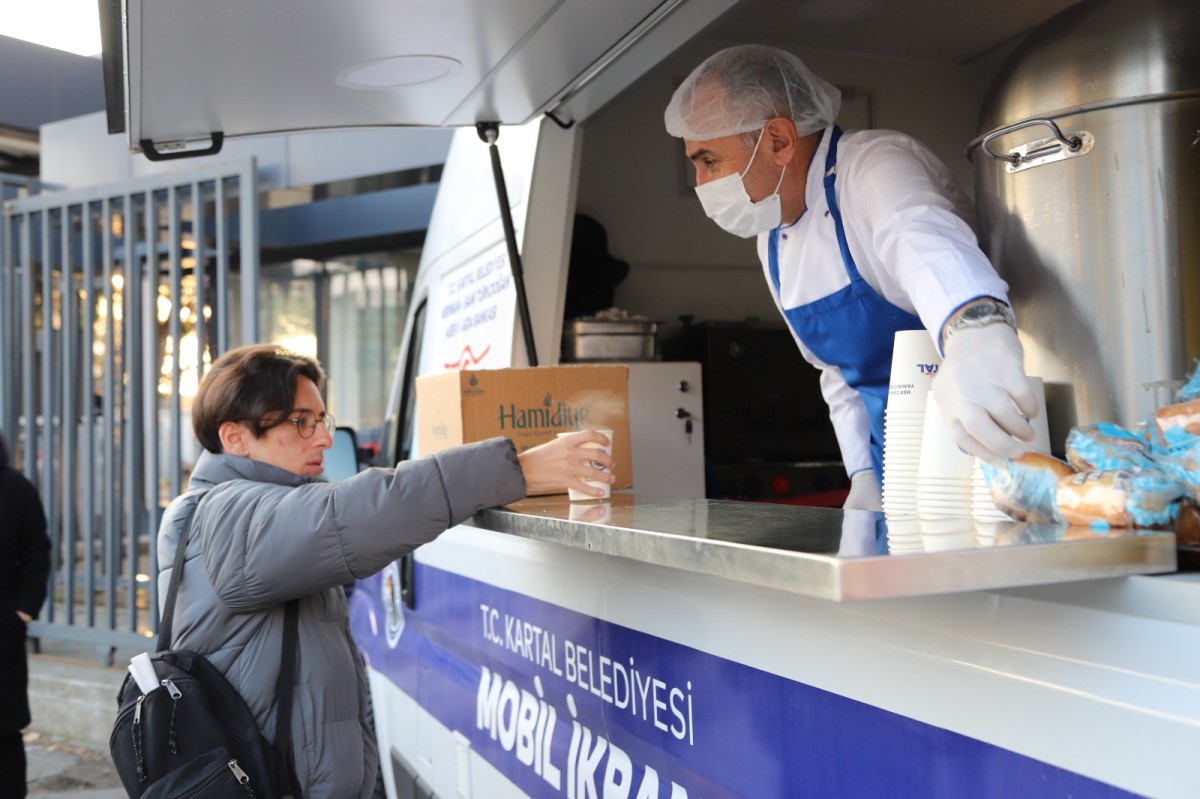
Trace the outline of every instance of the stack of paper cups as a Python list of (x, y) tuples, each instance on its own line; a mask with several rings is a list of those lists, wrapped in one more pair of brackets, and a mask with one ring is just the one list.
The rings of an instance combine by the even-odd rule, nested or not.
[(883, 489), (883, 506), (887, 518), (915, 517), (917, 513), (916, 483), (927, 402), (933, 378), (941, 362), (928, 330), (898, 331), (895, 338), (887, 404), (884, 422)]
[[(947, 520), (937, 525), (922, 525), (922, 532), (958, 532), (964, 529), (972, 529), (972, 473), (975, 457), (960, 448), (951, 437), (934, 396), (931, 392), (927, 397), (925, 422), (922, 437), (916, 489), (918, 516), (923, 520)], [(950, 523), (950, 520), (963, 520), (962, 524)]]
[(894, 555), (924, 551), (920, 530), (920, 520), (914, 516), (894, 517), (889, 516), (886, 520), (887, 526), (887, 541), (889, 554)]
[[(972, 491), (972, 515), (980, 525), (993, 524), (1010, 521), (1009, 517), (995, 505), (983, 475), (982, 462), (977, 458), (973, 468)], [(1050, 445), (1045, 398), (1044, 382), (1041, 377), (1030, 377), (1029, 380), (1038, 404), (1038, 414), (1031, 420), (1035, 433), (1035, 438), (1030, 447), (1032, 451), (1050, 455)]]
[(954, 531), (930, 533), (924, 531), (928, 520), (921, 520), (922, 530), (922, 541), (925, 551), (929, 552), (955, 550), (972, 549), (977, 546), (976, 535), (973, 527), (968, 527)]
[(978, 529), (983, 524), (995, 524), (1011, 520), (1008, 515), (995, 505), (983, 474), (982, 461), (976, 457), (972, 472), (972, 516), (976, 520)]

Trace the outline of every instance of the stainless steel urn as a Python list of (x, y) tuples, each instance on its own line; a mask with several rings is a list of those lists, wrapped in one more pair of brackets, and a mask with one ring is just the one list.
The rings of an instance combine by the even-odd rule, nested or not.
[(1052, 18), (1022, 41), (1000, 70), (989, 91), (981, 113), (980, 134), (967, 151), (974, 164), (981, 244), (1009, 285), (1025, 350), (1027, 372), (1045, 378), (1053, 445), (1058, 451), (1071, 425), (1111, 420), (1130, 427), (1173, 398), (1172, 389), (1191, 371), (1200, 351), (1200, 3), (1192, 0), (1086, 0)]

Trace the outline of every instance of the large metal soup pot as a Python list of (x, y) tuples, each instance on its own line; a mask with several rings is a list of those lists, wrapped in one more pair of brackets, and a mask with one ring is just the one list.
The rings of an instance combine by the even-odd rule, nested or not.
[(1070, 426), (1108, 420), (1131, 427), (1173, 399), (1173, 390), (1191, 371), (1200, 352), (1200, 2), (1193, 0), (1087, 0), (1064, 11), (1027, 36), (1001, 68), (985, 99), (977, 137), (967, 150), (974, 164), (981, 244), (1009, 286), (1025, 349), (1027, 372), (1045, 379), (1052, 440), (1060, 446)]

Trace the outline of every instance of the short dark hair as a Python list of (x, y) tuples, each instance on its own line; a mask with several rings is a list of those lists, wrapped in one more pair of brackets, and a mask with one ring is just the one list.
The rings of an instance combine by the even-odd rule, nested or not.
[(232, 349), (219, 357), (201, 381), (192, 405), (193, 429), (201, 445), (210, 452), (219, 455), (223, 450), (219, 434), (220, 426), (227, 421), (244, 422), (249, 426), (256, 438), (261, 438), (268, 429), (286, 421), (292, 410), (299, 377), (309, 377), (321, 390), (325, 380), (325, 374), (316, 359), (270, 344), (255, 344)]

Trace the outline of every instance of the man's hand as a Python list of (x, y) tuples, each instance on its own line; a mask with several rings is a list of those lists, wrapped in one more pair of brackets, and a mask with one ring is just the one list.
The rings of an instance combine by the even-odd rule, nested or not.
[(595, 431), (581, 431), (575, 434), (555, 439), (519, 454), (518, 459), (524, 475), (528, 492), (563, 491), (571, 489), (597, 497), (604, 497), (604, 490), (586, 484), (584, 480), (614, 483), (615, 479), (612, 473), (615, 463), (612, 456), (597, 448), (582, 446), (589, 443), (611, 446), (611, 442), (607, 436)]
[(933, 390), (941, 413), (953, 440), (958, 446), (988, 462), (1019, 458), (1028, 451), (1024, 443), (1034, 441), (1035, 432), (1028, 420), (1037, 415), (1038, 403), (1023, 366), (1023, 350), (1015, 331), (1006, 324), (993, 324), (982, 327), (958, 330), (946, 340), (944, 360), (933, 382)]
[(873, 469), (863, 469), (851, 476), (851, 486), (847, 497), (842, 508), (849, 509), (872, 511), (883, 511), (882, 498), (880, 486)]
[(33, 621), (32, 616), (20, 610), (17, 610), (16, 613), (22, 622), (26, 625), (30, 624)]

